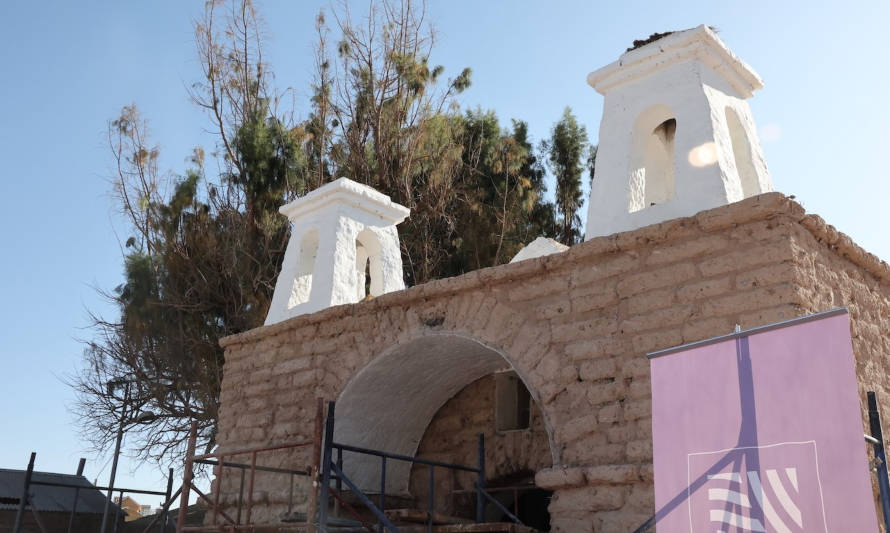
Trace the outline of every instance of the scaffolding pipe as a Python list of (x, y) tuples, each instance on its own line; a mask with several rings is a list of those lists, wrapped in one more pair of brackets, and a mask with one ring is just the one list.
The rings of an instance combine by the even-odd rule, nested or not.
[(28, 493), (34, 467), (36, 456), (36, 452), (32, 452), (26, 472), (24, 480), (22, 493), (13, 528), (12, 533), (19, 533), (20, 531), (25, 507), (28, 500)]
[(478, 444), (477, 451), (478, 455), (477, 462), (478, 466), (477, 481), (476, 516), (476, 523), (482, 523), (486, 520), (484, 511), (485, 505), (485, 498), (483, 493), (485, 486), (485, 458), (484, 433), (478, 433)]
[(185, 525), (190, 489), (192, 485), (193, 475), (193, 458), (195, 450), (197, 437), (197, 421), (191, 421), (190, 435), (187, 446), (185, 469), (177, 521), (177, 533), (181, 533)]
[[(67, 533), (71, 533), (73, 528), (80, 489), (75, 487), (74, 497), (73, 499), (71, 512), (69, 518), (69, 522), (67, 528)], [(80, 458), (76, 474), (78, 477), (82, 476), (85, 465), (86, 459), (84, 458)]]

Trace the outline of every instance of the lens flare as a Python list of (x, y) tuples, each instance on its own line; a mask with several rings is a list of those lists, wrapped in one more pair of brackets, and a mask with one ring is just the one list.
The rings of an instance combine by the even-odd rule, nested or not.
[(763, 141), (768, 142), (774, 142), (780, 140), (782, 133), (781, 127), (777, 124), (772, 123), (764, 125), (761, 129), (760, 136)]
[(714, 142), (707, 142), (694, 148), (689, 153), (688, 158), (690, 165), (697, 167), (704, 167), (714, 164), (717, 160), (717, 150)]

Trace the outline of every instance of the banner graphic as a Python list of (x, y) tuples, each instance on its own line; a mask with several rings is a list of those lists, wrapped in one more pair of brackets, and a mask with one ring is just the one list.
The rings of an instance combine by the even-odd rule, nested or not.
[(656, 528), (659, 533), (806, 533), (878, 532), (876, 514), (868, 464), (847, 310), (838, 310), (651, 354), (654, 477), (655, 481)]

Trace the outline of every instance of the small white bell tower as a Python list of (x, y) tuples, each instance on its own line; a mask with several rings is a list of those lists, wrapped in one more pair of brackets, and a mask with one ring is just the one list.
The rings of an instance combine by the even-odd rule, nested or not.
[(345, 178), (339, 178), (281, 207), (278, 211), (287, 217), (293, 225), (265, 325), (269, 325), (303, 314), (311, 313), (331, 306), (357, 302), (368, 295), (375, 296), (388, 292), (405, 289), (397, 225), (409, 215), (409, 209), (391, 201), (389, 197), (369, 187)]
[(771, 180), (763, 156), (749, 106), (745, 100), (762, 87), (762, 81), (752, 69), (732, 53), (709, 27), (703, 25), (692, 29), (668, 34), (624, 53), (617, 61), (589, 74), (587, 82), (605, 97), (594, 180), (588, 205), (586, 239), (634, 229), (673, 218), (687, 216), (772, 190)]

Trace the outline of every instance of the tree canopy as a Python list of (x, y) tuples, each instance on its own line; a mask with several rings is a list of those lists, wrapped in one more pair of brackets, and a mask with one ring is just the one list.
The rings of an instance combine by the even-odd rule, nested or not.
[[(504, 128), (493, 110), (460, 109), (454, 97), (471, 86), (471, 71), (465, 68), (448, 78), (444, 67), (429, 63), (435, 35), (424, 21), (424, 12), (409, 1), (375, 1), (366, 20), (354, 21), (347, 11), (335, 12), (333, 29), (322, 12), (316, 20), (315, 76), (306, 82), (311, 93), (306, 119), (297, 120), (272, 82), (272, 68), (262, 61), (262, 18), (249, 0), (208, 1), (203, 18), (194, 24), (201, 74), (189, 90), (193, 103), (205, 110), (217, 142), (210, 154), (214, 164), (205, 164), (206, 152), (198, 147), (183, 171), (169, 173), (158, 170), (159, 150), (150, 138), (148, 122), (134, 105), (124, 107), (119, 117), (109, 122), (108, 141), (116, 172), (113, 178), (117, 204), (129, 224), (122, 284), (106, 294), (120, 312), (114, 320), (95, 317), (94, 336), (85, 346), (86, 366), (71, 382), (80, 396), (77, 408), (85, 434), (99, 449), (109, 444), (128, 404), (126, 423), (145, 410), (157, 415), (149, 425), (137, 427), (128, 437), (133, 453), (170, 463), (181, 455), (190, 420), (198, 422), (202, 446), (214, 446), (223, 358), (218, 339), (262, 325), (268, 309), (290, 228), (277, 207), (342, 175), (371, 186), (411, 209), (411, 216), (399, 226), (406, 283), (412, 285), (509, 261), (521, 247), (542, 234), (572, 245), (580, 239), (581, 176), (595, 154), (569, 108), (554, 126), (551, 137), (536, 150), (525, 122), (516, 119)], [(555, 177), (555, 204), (545, 199), (548, 166)]]

